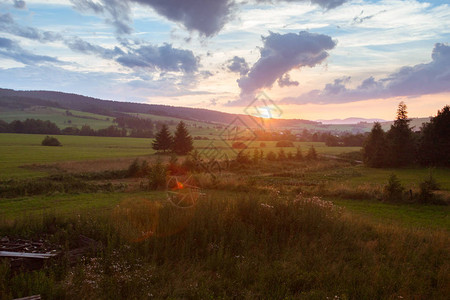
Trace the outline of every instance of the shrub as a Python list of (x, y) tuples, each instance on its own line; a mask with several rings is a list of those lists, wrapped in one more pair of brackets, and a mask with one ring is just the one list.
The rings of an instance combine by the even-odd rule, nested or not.
[(152, 165), (150, 170), (149, 177), (149, 189), (154, 190), (164, 189), (166, 186), (167, 180), (166, 175), (167, 177), (167, 169), (165, 165), (159, 160), (154, 164)]
[(262, 148), (266, 147), (266, 145), (263, 141), (262, 143), (261, 141), (260, 146)]
[(271, 151), (267, 153), (266, 158), (267, 160), (271, 161), (275, 161), (277, 158), (276, 154), (272, 151)]
[(441, 204), (443, 203), (442, 199), (438, 199), (440, 198), (434, 194), (433, 191), (438, 190), (439, 190), (439, 185), (434, 178), (430, 171), (430, 176), (420, 183), (419, 188), (420, 186), (420, 192), (419, 190), (418, 198), (419, 202), (424, 203)]
[(389, 178), (388, 183), (384, 188), (383, 194), (383, 198), (385, 201), (394, 202), (400, 202), (403, 200), (403, 196), (404, 188), (401, 184), (398, 178), (395, 174), (392, 174)]
[(298, 146), (296, 152), (295, 156), (295, 160), (299, 161), (303, 160), (303, 154), (302, 154), (300, 146)]
[(54, 137), (46, 136), (42, 142), (41, 145), (46, 146), (62, 146), (60, 142)]
[(251, 160), (249, 154), (242, 150), (242, 151), (239, 152), (236, 157), (236, 162), (238, 162), (240, 164), (247, 164), (251, 163)]
[(279, 140), (276, 144), (276, 147), (294, 147), (294, 145), (292, 141), (284, 140), (280, 141)]
[(241, 142), (235, 142), (232, 144), (232, 148), (235, 149), (246, 149), (247, 147), (247, 145), (245, 143)]
[(138, 174), (140, 170), (139, 161), (138, 159), (135, 159), (130, 165), (127, 171), (127, 177), (136, 177)]
[(317, 153), (314, 147), (315, 146), (311, 146), (307, 153), (306, 158), (309, 160), (317, 160), (318, 156), (317, 157)]
[(283, 149), (280, 149), (278, 153), (278, 158), (277, 156), (278, 160), (282, 161), (285, 160), (286, 160), (286, 155)]

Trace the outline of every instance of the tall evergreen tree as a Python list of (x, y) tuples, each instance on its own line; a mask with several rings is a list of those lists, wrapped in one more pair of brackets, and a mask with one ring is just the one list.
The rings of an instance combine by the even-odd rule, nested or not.
[(163, 124), (160, 131), (157, 133), (155, 139), (152, 144), (152, 147), (154, 150), (166, 152), (168, 150), (172, 148), (173, 142), (173, 138), (171, 134), (168, 129), (168, 126), (165, 124)]
[(420, 140), (418, 154), (420, 163), (424, 165), (441, 166), (450, 167), (450, 106), (446, 105), (443, 109), (439, 111), (436, 117), (432, 118), (430, 122), (423, 124), (421, 132), (422, 134)]
[(185, 155), (189, 153), (189, 152), (193, 150), (193, 140), (188, 131), (184, 122), (180, 121), (177, 126), (176, 129), (173, 142), (172, 149), (176, 154), (181, 155)]
[(410, 164), (414, 161), (416, 150), (415, 143), (412, 130), (409, 126), (410, 121), (407, 116), (407, 107), (404, 102), (400, 102), (397, 112), (397, 117), (387, 134), (388, 150), (388, 155), (387, 157), (389, 166), (398, 167), (405, 166)]
[(364, 163), (368, 166), (377, 168), (384, 167), (386, 164), (387, 147), (386, 144), (385, 134), (379, 122), (375, 122), (373, 127), (363, 146), (363, 155)]

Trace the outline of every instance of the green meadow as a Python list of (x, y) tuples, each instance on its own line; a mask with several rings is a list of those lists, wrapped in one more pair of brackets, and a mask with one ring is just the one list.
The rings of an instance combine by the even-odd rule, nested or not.
[[(345, 154), (359, 152), (359, 147), (328, 147), (323, 143), (294, 143), (295, 147), (283, 148), (284, 153), (294, 153), (300, 147), (304, 156), (313, 145), (319, 155), (318, 159), (253, 159), (255, 149), (265, 154), (280, 151), (275, 142), (252, 142), (247, 150), (250, 160), (246, 162), (235, 161), (237, 151), (232, 149), (216, 135), (209, 140), (195, 140), (194, 145), (196, 150), (204, 154), (212, 144), (230, 159), (229, 166), (208, 172), (191, 162), (192, 157), (181, 157), (169, 164), (170, 155), (157, 155), (151, 148), (152, 139), (68, 136), (56, 136), (63, 147), (40, 146), (44, 135), (0, 134), (0, 238), (44, 240), (65, 252), (74, 249), (81, 234), (101, 242), (102, 247), (71, 266), (64, 258), (52, 261), (40, 270), (13, 272), (7, 261), (0, 262), (0, 300), (39, 294), (45, 299), (111, 299), (115, 298), (142, 299), (232, 299), (446, 299), (449, 292), (450, 224), (449, 218), (450, 170), (420, 168), (378, 169), (368, 168), (351, 159), (341, 159)], [(390, 174), (396, 174), (405, 190), (417, 197), (420, 183), (431, 175), (440, 188), (437, 192), (443, 200), (436, 204), (421, 204), (416, 201), (388, 202), (382, 198)], [(186, 207), (169, 197), (168, 179), (174, 176), (182, 183), (182, 190), (190, 194)], [(139, 158), (138, 169), (146, 159), (149, 166), (129, 174), (134, 158)], [(183, 165), (185, 159), (192, 164)]]

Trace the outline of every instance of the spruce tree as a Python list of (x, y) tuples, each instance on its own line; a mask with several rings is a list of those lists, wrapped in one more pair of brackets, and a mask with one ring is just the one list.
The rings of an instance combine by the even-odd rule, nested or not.
[(388, 153), (387, 158), (389, 166), (398, 167), (405, 166), (410, 164), (414, 161), (415, 155), (415, 143), (412, 130), (409, 126), (410, 121), (407, 116), (406, 106), (404, 102), (400, 102), (397, 112), (397, 118), (394, 122), (389, 131), (387, 135), (388, 149)]
[(375, 122), (373, 127), (369, 135), (364, 144), (363, 149), (363, 156), (364, 162), (367, 166), (372, 167), (378, 168), (386, 166), (386, 161), (387, 149), (386, 144), (385, 133), (381, 127), (380, 123)]
[(157, 133), (155, 139), (152, 144), (152, 148), (157, 151), (161, 151), (165, 152), (170, 149), (172, 148), (173, 142), (173, 138), (166, 124), (163, 124), (160, 131)]
[(442, 110), (438, 111), (437, 116), (432, 118), (430, 122), (423, 124), (422, 128), (418, 154), (421, 164), (432, 166), (443, 166), (450, 167), (450, 106), (446, 105)]
[(189, 153), (189, 152), (193, 150), (193, 140), (188, 131), (184, 122), (180, 121), (177, 126), (174, 137), (174, 140), (172, 148), (175, 153), (179, 155), (185, 155)]

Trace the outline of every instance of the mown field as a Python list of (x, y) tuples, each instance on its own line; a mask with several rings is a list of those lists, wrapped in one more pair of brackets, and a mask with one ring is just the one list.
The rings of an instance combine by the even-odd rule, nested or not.
[[(311, 145), (322, 157), (314, 159), (271, 161), (263, 159), (241, 163), (234, 161), (235, 152), (222, 142), (215, 141), (214, 145), (231, 159), (230, 166), (211, 174), (193, 165), (178, 175), (185, 157), (181, 157), (169, 168), (185, 186), (195, 201), (187, 206), (175, 205), (168, 197), (166, 172), (158, 173), (158, 159), (163, 158), (163, 167), (170, 156), (154, 155), (150, 139), (57, 136), (63, 147), (41, 147), (42, 135), (0, 134), (0, 190), (5, 196), (0, 198), (0, 238), (42, 240), (64, 252), (75, 248), (80, 234), (101, 242), (101, 248), (88, 254), (74, 265), (63, 258), (48, 263), (42, 270), (13, 273), (7, 261), (0, 262), (0, 300), (40, 294), (46, 299), (205, 299), (446, 299), (450, 293), (450, 224), (449, 214), (450, 170), (417, 168), (393, 169), (371, 169), (351, 161), (340, 160), (334, 157), (360, 148), (328, 147), (321, 143), (296, 143), (305, 155)], [(420, 183), (431, 176), (439, 185), (439, 204), (417, 202), (416, 198), (387, 203), (382, 196), (390, 174), (396, 174), (408, 195), (418, 196)], [(135, 175), (126, 173), (136, 157), (149, 162), (148, 173)], [(275, 142), (254, 142), (248, 151), (251, 157), (254, 149), (278, 152)], [(198, 152), (206, 151), (211, 141), (194, 141)], [(285, 153), (295, 152), (296, 148), (284, 148)], [(197, 188), (190, 190), (187, 180)], [(162, 185), (154, 186), (155, 180)]]

